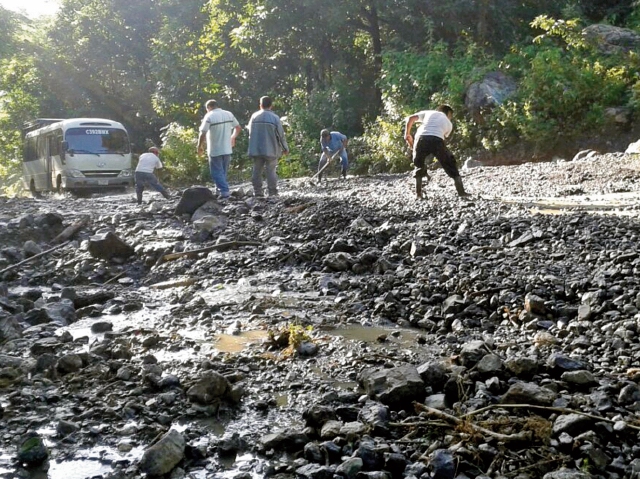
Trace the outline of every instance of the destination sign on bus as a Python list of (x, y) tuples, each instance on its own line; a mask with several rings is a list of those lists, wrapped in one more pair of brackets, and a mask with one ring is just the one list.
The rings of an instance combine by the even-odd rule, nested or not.
[(86, 132), (87, 135), (107, 135), (109, 134), (109, 130), (89, 129), (87, 129)]

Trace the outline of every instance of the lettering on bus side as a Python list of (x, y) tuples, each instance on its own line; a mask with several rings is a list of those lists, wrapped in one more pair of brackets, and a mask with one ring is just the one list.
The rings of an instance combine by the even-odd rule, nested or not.
[(88, 129), (84, 132), (88, 135), (107, 135), (109, 134), (109, 130), (89, 129)]

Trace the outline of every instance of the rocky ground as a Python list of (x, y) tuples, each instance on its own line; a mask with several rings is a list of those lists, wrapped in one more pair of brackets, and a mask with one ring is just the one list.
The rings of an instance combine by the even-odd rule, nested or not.
[(629, 155), (609, 154), (570, 161), (465, 170), (462, 175), (472, 200), (457, 199), (451, 179), (434, 170), (425, 201), (414, 200), (408, 175), (359, 177), (317, 185), (306, 179), (282, 181), (280, 198), (256, 201), (239, 187), (230, 201), (218, 204), (207, 189), (176, 192), (172, 201), (145, 192), (145, 205), (136, 205), (131, 194), (0, 199), (0, 478), (130, 478), (163, 476), (173, 478), (488, 478), (640, 478), (640, 258), (637, 247), (640, 230), (640, 161)]

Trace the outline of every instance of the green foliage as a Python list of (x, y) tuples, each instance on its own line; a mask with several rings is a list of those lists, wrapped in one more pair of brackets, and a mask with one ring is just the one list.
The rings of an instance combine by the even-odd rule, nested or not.
[(162, 160), (168, 176), (165, 180), (173, 184), (190, 185), (196, 183), (204, 184), (210, 179), (208, 169), (208, 164), (206, 156), (199, 157), (197, 154), (197, 142), (199, 134), (196, 129), (183, 127), (176, 123), (172, 123), (163, 129), (162, 138)]
[[(64, 0), (54, 22), (30, 23), (0, 7), (0, 178), (19, 174), (22, 123), (37, 117), (103, 116), (123, 122), (130, 131), (135, 151), (143, 151), (144, 139), (159, 144), (161, 126), (171, 123), (162, 133), (163, 159), (172, 182), (186, 184), (210, 182), (206, 158), (196, 158), (196, 127), (204, 114), (203, 103), (212, 97), (246, 123), (260, 96), (267, 94), (274, 98), (276, 112), (283, 117), (291, 150), (280, 162), (278, 174), (283, 178), (311, 174), (317, 170), (319, 131), (324, 128), (341, 131), (350, 138), (349, 153), (352, 172), (405, 171), (410, 167), (409, 153), (403, 138), (404, 118), (412, 113), (448, 102), (455, 110), (454, 131), (450, 145), (459, 158), (473, 151), (496, 151), (526, 140), (548, 149), (586, 133), (599, 131), (608, 107), (627, 106), (636, 112), (640, 107), (640, 62), (637, 53), (604, 56), (584, 41), (581, 29), (591, 19), (636, 28), (640, 23), (640, 9), (630, 0), (619, 2), (577, 0), (497, 1), (444, 0), (438, 3), (417, 0), (326, 2), (315, 0), (210, 0), (204, 3), (179, 0)], [(492, 70), (510, 74), (518, 82), (517, 93), (480, 120), (465, 113), (465, 93), (470, 85)], [(252, 164), (246, 154), (247, 134), (242, 134), (236, 146), (228, 178), (233, 182), (249, 180)]]
[(548, 149), (590, 131), (595, 131), (605, 123), (604, 110), (608, 107), (626, 105), (629, 101), (629, 93), (637, 68), (633, 66), (628, 57), (620, 55), (607, 57), (600, 55), (583, 41), (577, 21), (558, 21), (545, 17), (539, 17), (533, 24), (546, 32), (537, 38), (534, 45), (514, 52), (505, 58), (504, 64), (520, 70), (520, 81), (517, 95), (494, 111), (482, 140), (488, 149), (496, 149), (520, 139), (531, 141)]
[(404, 141), (404, 118), (396, 116), (388, 115), (378, 117), (375, 122), (368, 126), (365, 133), (361, 139), (362, 144), (366, 146), (365, 152), (358, 156), (359, 163), (358, 167), (360, 171), (366, 170), (367, 172), (376, 173), (385, 171), (398, 172), (408, 171), (411, 167), (411, 153)]

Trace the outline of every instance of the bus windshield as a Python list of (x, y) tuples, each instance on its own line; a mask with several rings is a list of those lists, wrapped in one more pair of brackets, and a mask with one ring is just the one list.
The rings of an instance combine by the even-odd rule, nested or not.
[(72, 128), (68, 130), (65, 135), (65, 139), (68, 145), (66, 150), (72, 155), (77, 153), (100, 154), (126, 154), (130, 152), (129, 140), (126, 131), (120, 129), (104, 127), (87, 127), (83, 128)]

